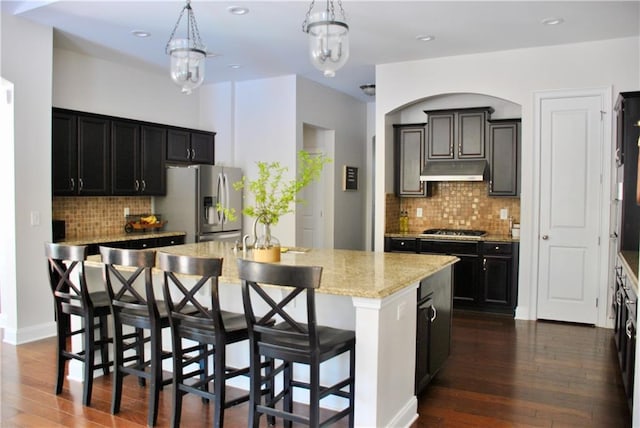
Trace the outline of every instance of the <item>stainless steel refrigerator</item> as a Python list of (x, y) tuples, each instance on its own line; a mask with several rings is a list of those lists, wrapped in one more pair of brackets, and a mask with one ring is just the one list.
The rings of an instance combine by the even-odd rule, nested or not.
[[(197, 165), (185, 167), (167, 167), (167, 196), (154, 198), (155, 211), (168, 221), (167, 229), (174, 231), (186, 231), (186, 243), (216, 240), (235, 241), (241, 242), (242, 236), (242, 193), (233, 189), (233, 183), (242, 179), (242, 171), (238, 168), (225, 167), (208, 165)], [(235, 209), (237, 216), (236, 221), (230, 221), (222, 212), (218, 212), (216, 208), (219, 201), (223, 206), (230, 209)]]

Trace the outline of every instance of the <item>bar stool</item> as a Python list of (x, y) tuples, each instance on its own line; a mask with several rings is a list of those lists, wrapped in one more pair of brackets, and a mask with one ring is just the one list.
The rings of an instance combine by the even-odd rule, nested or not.
[[(54, 297), (57, 337), (57, 377), (55, 393), (59, 395), (62, 391), (66, 362), (72, 359), (78, 360), (84, 363), (83, 405), (89, 406), (91, 401), (94, 370), (102, 369), (104, 375), (108, 375), (110, 363), (108, 356), (108, 347), (109, 343), (107, 319), (110, 312), (109, 301), (107, 293), (103, 291), (92, 292), (88, 291), (84, 268), (84, 262), (87, 258), (88, 250), (87, 246), (77, 246), (61, 244), (45, 243), (45, 248), (50, 286)], [(73, 352), (70, 347), (70, 339), (75, 335), (84, 333), (83, 349), (77, 352)], [(81, 317), (83, 328), (72, 330), (71, 323), (71, 315)], [(101, 357), (100, 365), (95, 363), (95, 354), (99, 349)], [(99, 339), (95, 337), (95, 329), (99, 329)]]
[[(263, 263), (238, 258), (237, 263), (242, 286), (242, 295), (249, 334), (251, 358), (251, 389), (249, 426), (258, 427), (261, 414), (284, 419), (284, 425), (290, 427), (293, 422), (302, 423), (312, 427), (333, 423), (349, 415), (349, 427), (354, 426), (355, 360), (355, 332), (317, 325), (315, 302), (315, 291), (320, 285), (322, 268), (317, 266), (297, 266)], [(331, 386), (321, 386), (320, 381), (320, 363), (349, 351), (349, 376)], [(349, 403), (347, 407), (321, 422), (320, 417), (320, 400), (330, 395), (346, 398)], [(293, 387), (310, 390), (309, 416), (293, 414)], [(283, 370), (283, 389), (272, 398), (267, 396), (263, 402), (261, 391), (262, 383), (273, 381), (269, 376), (274, 376)], [(293, 308), (286, 306), (301, 294), (306, 294), (306, 323), (297, 322), (292, 315)], [(261, 356), (282, 361), (280, 366), (263, 378), (257, 368)], [(306, 382), (293, 379), (293, 363), (305, 364), (309, 367), (310, 381)], [(264, 285), (294, 287), (290, 289), (283, 289), (281, 299), (274, 298)], [(266, 306), (266, 315), (256, 316), (255, 309)], [(276, 408), (276, 402), (283, 400), (282, 410)]]
[[(115, 414), (120, 411), (124, 376), (131, 374), (138, 377), (140, 385), (144, 385), (146, 379), (150, 382), (149, 391), (147, 425), (153, 426), (157, 423), (159, 394), (163, 386), (171, 383), (171, 378), (163, 379), (162, 368), (162, 361), (172, 357), (172, 353), (162, 349), (162, 328), (169, 328), (169, 321), (164, 302), (156, 301), (153, 288), (152, 275), (156, 254), (154, 250), (143, 250), (121, 249), (99, 246), (102, 258), (104, 283), (108, 294), (113, 316), (115, 366), (114, 370), (111, 413)], [(145, 359), (144, 343), (150, 343), (150, 357)], [(133, 333), (124, 334), (124, 325), (134, 329)], [(125, 357), (125, 352), (134, 349), (136, 354)], [(148, 331), (146, 338), (144, 331)]]
[[(226, 345), (235, 343), (248, 339), (248, 334), (244, 314), (220, 310), (218, 279), (221, 273), (223, 260), (219, 258), (204, 258), (174, 255), (158, 252), (158, 266), (164, 273), (164, 281), (163, 290), (170, 320), (174, 355), (173, 384), (174, 385), (172, 427), (180, 426), (182, 397), (189, 392), (204, 398), (214, 400), (215, 412), (215, 427), (219, 428), (223, 426), (225, 409), (249, 400), (249, 394), (227, 401), (225, 390), (227, 380), (242, 375), (248, 376), (249, 367), (237, 368), (226, 367)], [(195, 341), (199, 346), (198, 351), (194, 355), (191, 349), (183, 349), (183, 340)], [(210, 375), (207, 360), (211, 354), (214, 359), (214, 373)], [(201, 290), (206, 292), (206, 299), (198, 300), (197, 295)], [(187, 367), (197, 363), (201, 364), (199, 368), (188, 372)], [(188, 275), (192, 276), (187, 283), (176, 275)], [(210, 392), (208, 386), (213, 381), (213, 392)]]

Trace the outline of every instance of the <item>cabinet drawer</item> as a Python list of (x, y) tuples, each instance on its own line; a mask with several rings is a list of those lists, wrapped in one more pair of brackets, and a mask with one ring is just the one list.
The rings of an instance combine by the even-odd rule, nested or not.
[(184, 244), (185, 242), (185, 237), (186, 236), (182, 235), (181, 236), (177, 236), (165, 237), (157, 238), (157, 243), (156, 243), (158, 247), (176, 245)]
[(513, 245), (511, 243), (497, 242), (484, 242), (481, 246), (482, 254), (487, 255), (508, 255), (512, 254), (512, 249)]
[(433, 240), (420, 240), (420, 252), (426, 253), (449, 254), (453, 255), (460, 254), (467, 254), (474, 255), (478, 253), (477, 242), (473, 241), (455, 241)]
[(389, 242), (389, 251), (398, 251), (417, 252), (417, 240), (414, 238), (391, 238)]

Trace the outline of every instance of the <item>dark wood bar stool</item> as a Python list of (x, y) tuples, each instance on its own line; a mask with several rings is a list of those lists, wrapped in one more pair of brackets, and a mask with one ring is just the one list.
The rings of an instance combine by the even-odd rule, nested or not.
[[(220, 308), (218, 281), (222, 268), (222, 258), (203, 258), (174, 255), (158, 252), (158, 267), (165, 272), (163, 291), (170, 319), (174, 354), (174, 392), (172, 426), (177, 428), (180, 424), (183, 395), (192, 393), (204, 398), (214, 400), (215, 406), (215, 427), (219, 428), (223, 426), (225, 409), (249, 400), (248, 394), (226, 401), (226, 380), (242, 375), (248, 376), (249, 367), (238, 368), (226, 367), (226, 345), (249, 339), (244, 314), (225, 311)], [(183, 349), (183, 340), (195, 341), (199, 346), (198, 352), (193, 353), (193, 349)], [(209, 374), (208, 359), (213, 354), (214, 366), (213, 374)], [(206, 299), (198, 300), (196, 295), (202, 290), (206, 292)], [(188, 284), (179, 275), (190, 275)], [(196, 369), (187, 368), (197, 363), (201, 365)], [(213, 391), (209, 391), (209, 385), (213, 381)]]
[[(54, 299), (57, 334), (57, 377), (55, 393), (59, 395), (62, 391), (66, 362), (72, 359), (84, 362), (83, 404), (89, 407), (91, 400), (94, 370), (102, 369), (104, 375), (108, 375), (110, 363), (108, 356), (108, 346), (111, 342), (108, 336), (108, 316), (110, 312), (109, 301), (107, 293), (103, 291), (90, 292), (87, 287), (86, 278), (84, 272), (84, 265), (88, 252), (87, 246), (78, 246), (49, 243), (45, 243), (45, 250), (50, 284)], [(71, 348), (71, 338), (78, 334), (84, 334), (82, 351), (73, 352)], [(71, 323), (71, 316), (79, 316), (82, 321), (82, 328), (72, 331)], [(95, 364), (95, 355), (96, 351), (100, 351), (101, 360), (100, 364)], [(99, 329), (99, 336), (96, 340), (95, 329)]]
[[(290, 427), (293, 422), (305, 424), (312, 427), (326, 426), (348, 415), (350, 428), (354, 426), (355, 346), (355, 332), (317, 325), (315, 302), (315, 291), (320, 285), (322, 268), (317, 266), (293, 266), (255, 262), (238, 258), (237, 262), (249, 335), (251, 352), (251, 392), (249, 421), (248, 426), (257, 427), (262, 414), (284, 419), (284, 425)], [(331, 386), (321, 386), (320, 381), (320, 363), (349, 351), (349, 376)], [(261, 357), (283, 361), (280, 366), (267, 375), (273, 376), (283, 371), (283, 388), (274, 398), (260, 394), (263, 383), (274, 380), (262, 377), (258, 368)], [(320, 422), (320, 401), (331, 394), (348, 399), (349, 406)], [(293, 387), (310, 390), (309, 416), (293, 413)], [(287, 306), (299, 294), (306, 295), (306, 323), (296, 321), (292, 315), (293, 308)], [(293, 379), (293, 363), (306, 364), (309, 368), (311, 381), (305, 382)], [(283, 291), (281, 299), (273, 299), (265, 285), (275, 285), (291, 287), (289, 292)], [(267, 311), (265, 315), (256, 315), (256, 308), (264, 308), (266, 304)], [(282, 410), (276, 408), (276, 402), (283, 400)]]
[[(171, 383), (171, 378), (163, 379), (162, 368), (162, 361), (172, 357), (172, 353), (163, 350), (162, 339), (162, 328), (169, 328), (169, 321), (164, 302), (156, 300), (152, 280), (152, 269), (155, 265), (156, 254), (154, 250), (141, 250), (119, 249), (100, 246), (100, 252), (104, 266), (103, 272), (105, 286), (110, 300), (114, 330), (114, 374), (111, 412), (115, 414), (120, 411), (124, 376), (131, 374), (137, 376), (141, 385), (145, 385), (145, 380), (149, 381), (149, 391), (147, 424), (152, 427), (157, 421), (159, 394), (163, 386)], [(144, 343), (150, 343), (150, 356), (145, 358)], [(133, 329), (133, 333), (124, 334), (125, 326)], [(124, 356), (127, 350), (135, 350), (134, 355)]]

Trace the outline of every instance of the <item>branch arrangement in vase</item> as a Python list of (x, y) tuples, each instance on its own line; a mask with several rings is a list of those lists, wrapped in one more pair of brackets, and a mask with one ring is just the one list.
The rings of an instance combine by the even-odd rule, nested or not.
[[(298, 173), (296, 178), (288, 179), (285, 176), (288, 171), (288, 167), (282, 165), (278, 162), (256, 162), (258, 169), (258, 177), (251, 181), (245, 176), (239, 181), (232, 185), (237, 190), (243, 189), (254, 196), (254, 205), (245, 205), (242, 211), (244, 215), (255, 218), (257, 222), (271, 225), (275, 225), (282, 215), (293, 212), (293, 204), (305, 202), (297, 196), (301, 190), (319, 177), (325, 164), (332, 161), (323, 154), (314, 155), (302, 150), (298, 152)], [(218, 205), (217, 209), (231, 220), (235, 220), (238, 216), (234, 209), (229, 210)]]

